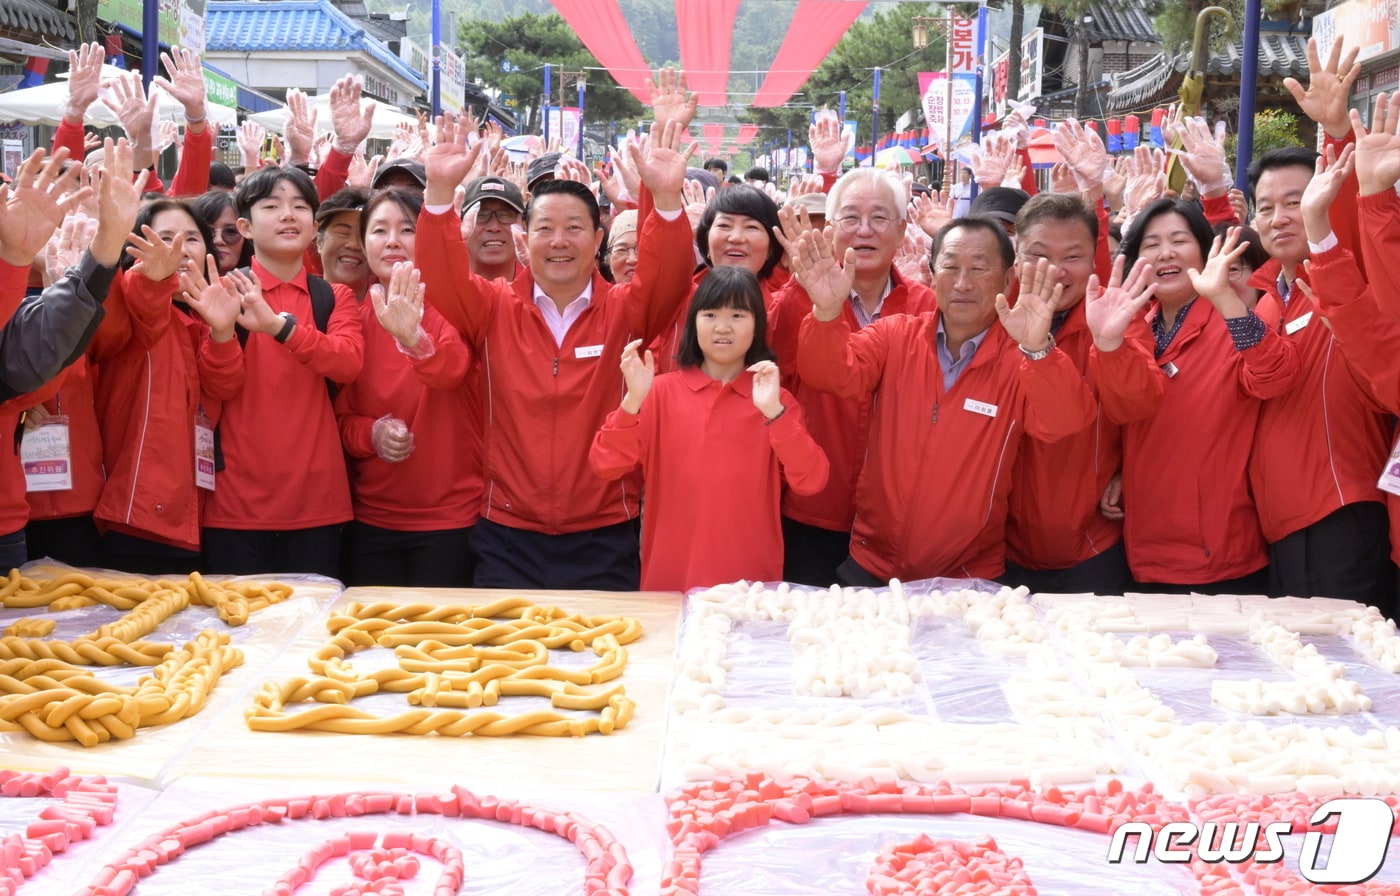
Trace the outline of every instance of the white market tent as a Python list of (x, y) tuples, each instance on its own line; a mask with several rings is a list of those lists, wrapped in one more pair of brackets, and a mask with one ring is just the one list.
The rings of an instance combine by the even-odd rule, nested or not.
[[(17, 120), (28, 125), (44, 125), (55, 126), (60, 123), (68, 95), (68, 87), (65, 82), (60, 81), (0, 94), (0, 121)], [(183, 107), (163, 91), (156, 88), (158, 94), (157, 115), (162, 119), (184, 124)], [(86, 123), (101, 127), (119, 125), (115, 115), (100, 99), (87, 108)], [(210, 102), (207, 106), (208, 119), (212, 126), (236, 124), (237, 110)], [(102, 77), (105, 82), (128, 73), (120, 68), (103, 65)]]
[[(396, 125), (402, 124), (417, 127), (417, 118), (401, 111), (398, 107), (372, 99), (365, 99), (376, 107), (370, 137), (376, 139), (393, 140)], [(282, 107), (251, 115), (247, 118), (271, 132), (282, 133), (285, 127), (288, 108)], [(316, 129), (318, 133), (330, 133), (332, 129), (329, 95), (325, 94), (307, 100), (316, 114)]]

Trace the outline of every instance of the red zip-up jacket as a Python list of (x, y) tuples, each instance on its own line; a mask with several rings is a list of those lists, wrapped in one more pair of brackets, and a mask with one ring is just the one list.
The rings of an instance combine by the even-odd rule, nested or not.
[[(1315, 304), (1296, 283), (1286, 307), (1277, 291), (1278, 263), (1272, 261), (1257, 272), (1250, 285), (1266, 290), (1254, 312), (1295, 348), (1301, 368), (1297, 380), (1285, 393), (1263, 402), (1250, 465), (1250, 480), (1265, 540), (1273, 543), (1322, 519), (1343, 506), (1363, 501), (1383, 502), (1383, 494), (1375, 484), (1389, 452), (1390, 413), (1369, 394), (1369, 384), (1342, 351)], [(1310, 283), (1317, 283), (1319, 292), (1363, 292), (1366, 286), (1350, 252), (1340, 246), (1313, 258)]]
[[(459, 334), (433, 307), (424, 308), (422, 326), (435, 346), (428, 358), (411, 359), (378, 321), (371, 300), (359, 306), (365, 341), (364, 366), (360, 377), (341, 391), (335, 404), (342, 443), (349, 457), (352, 499), (356, 521), (381, 528), (402, 531), (432, 531), (469, 527), (477, 521), (482, 493), (480, 412), (471, 376), (472, 355)], [(377, 456), (372, 440), (374, 423), (387, 414), (404, 421), (414, 438), (414, 451), (401, 463), (390, 463)]]
[(625, 391), (618, 361), (629, 340), (654, 338), (689, 294), (692, 259), (689, 224), (683, 214), (668, 222), (653, 211), (642, 223), (639, 234), (640, 260), (632, 283), (616, 287), (594, 271), (591, 302), (568, 331), (560, 347), (533, 300), (534, 278), (527, 269), (512, 282), (484, 279), (470, 273), (470, 261), (456, 214), (423, 210), (418, 219), (416, 261), (427, 289), (427, 299), (463, 336), (482, 363), (484, 493), (481, 516), (503, 525), (553, 535), (584, 531), (624, 522), (638, 515), (638, 479), (634, 474), (614, 483), (598, 479), (588, 464), (589, 444)]
[[(1167, 350), (1156, 361), (1169, 374), (1158, 413), (1123, 428), (1123, 467), (1124, 539), (1131, 572), (1137, 581), (1185, 584), (1205, 584), (1245, 576), (1267, 565), (1267, 553), (1247, 475), (1262, 400), (1282, 395), (1297, 379), (1298, 361), (1295, 348), (1271, 329), (1260, 343), (1242, 352), (1235, 349), (1225, 322), (1206, 299), (1197, 298)], [(1161, 312), (1154, 302), (1147, 319)]]
[[(797, 347), (802, 323), (813, 307), (809, 296), (794, 277), (769, 306), (769, 344), (777, 357), (787, 384), (803, 407), (807, 429), (826, 455), (831, 469), (826, 486), (815, 494), (800, 494), (790, 489), (783, 495), (782, 514), (804, 524), (832, 531), (850, 532), (855, 513), (854, 495), (867, 449), (873, 395), (851, 400), (814, 387), (797, 375)], [(933, 290), (924, 284), (905, 280), (892, 266), (890, 290), (882, 306), (881, 319), (898, 314), (916, 314), (936, 311), (937, 305)], [(854, 311), (848, 302), (843, 308), (842, 317), (853, 332), (859, 329)]]
[(1154, 362), (1152, 334), (1143, 320), (1132, 323), (1119, 350), (1104, 354), (1095, 349), (1082, 301), (1071, 309), (1055, 337), (1056, 343), (1088, 381), (1098, 399), (1093, 419), (1087, 428), (1055, 442), (1025, 440), (1014, 465), (1006, 530), (1008, 558), (1025, 569), (1066, 570), (1117, 544), (1122, 538), (1121, 523), (1106, 519), (1099, 510), (1099, 502), (1110, 480), (1120, 470), (1122, 459), (1122, 424), (1151, 416), (1161, 403), (1166, 380)]
[(1364, 269), (1368, 281), (1373, 288), (1376, 302), (1380, 310), (1391, 318), (1400, 320), (1400, 257), (1400, 197), (1391, 189), (1358, 198), (1357, 202), (1360, 231), (1359, 240)]
[(215, 343), (201, 317), (171, 302), (178, 284), (175, 277), (155, 282), (130, 269), (119, 272), (107, 304), (108, 312), (88, 352), (101, 367), (96, 396), (108, 480), (94, 515), (100, 527), (198, 552), (203, 492), (195, 483), (195, 420), (201, 405), (211, 420), (217, 417), (220, 402), (237, 394), (246, 376), (239, 340)]
[(886, 317), (855, 333), (844, 318), (822, 323), (810, 315), (802, 322), (797, 357), (802, 380), (852, 400), (875, 393), (867, 453), (856, 491), (851, 556), (864, 569), (880, 578), (914, 579), (938, 576), (995, 578), (1004, 572), (1005, 525), (1012, 470), (1023, 434), (1048, 441), (1063, 438), (1088, 427), (1096, 409), (1093, 394), (1069, 357), (1057, 348), (1041, 361), (1028, 361), (998, 323), (993, 323), (966, 369), (946, 393), (936, 347), (938, 313)]
[(593, 470), (604, 479), (618, 479), (640, 464), (647, 497), (641, 536), (642, 590), (679, 591), (737, 581), (777, 581), (782, 575), (783, 543), (779, 512), (780, 488), (810, 493), (821, 488), (827, 477), (826, 457), (805, 430), (799, 402), (783, 389), (784, 413), (768, 424), (752, 402), (752, 374), (746, 371), (730, 383), (720, 383), (696, 367), (657, 377), (637, 416), (616, 408), (596, 435), (589, 456)]
[(104, 486), (103, 452), (98, 421), (94, 409), (94, 392), (93, 371), (85, 358), (78, 358), (68, 369), (61, 388), (56, 395), (41, 404), (49, 413), (66, 417), (69, 433), (72, 485), (69, 489), (27, 493), (30, 520), (51, 520), (92, 514)]
[(304, 269), (285, 283), (266, 270), (255, 257), (251, 267), (273, 312), (290, 311), (299, 321), (285, 345), (264, 333), (251, 333), (243, 352), (246, 377), (240, 390), (223, 402), (219, 428), (226, 468), (217, 477), (215, 491), (206, 499), (204, 527), (244, 530), (284, 530), (303, 529), (348, 522), (352, 517), (347, 470), (326, 381), (349, 384), (359, 373), (364, 355), (359, 304), (346, 286), (334, 285), (335, 303), (325, 334), (316, 328)]

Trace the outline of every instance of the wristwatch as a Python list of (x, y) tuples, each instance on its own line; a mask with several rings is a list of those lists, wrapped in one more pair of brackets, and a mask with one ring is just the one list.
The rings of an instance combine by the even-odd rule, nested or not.
[(1033, 361), (1038, 361), (1043, 359), (1049, 355), (1055, 347), (1055, 343), (1053, 334), (1047, 334), (1048, 341), (1044, 348), (1037, 351), (1028, 350), (1023, 346), (1019, 346), (1026, 359)]
[(280, 343), (286, 343), (297, 323), (296, 317), (288, 312), (283, 312), (279, 315), (284, 319), (284, 324), (280, 330), (274, 335), (275, 340)]

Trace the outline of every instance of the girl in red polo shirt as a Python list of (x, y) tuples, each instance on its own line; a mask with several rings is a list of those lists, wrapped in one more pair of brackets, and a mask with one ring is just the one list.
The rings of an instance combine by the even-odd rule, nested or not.
[(591, 446), (590, 463), (603, 479), (618, 479), (640, 463), (645, 486), (641, 552), (643, 590), (683, 590), (739, 580), (778, 580), (782, 574), (783, 552), (779, 507), (782, 483), (800, 494), (812, 494), (827, 484), (828, 459), (807, 433), (794, 397), (780, 386), (778, 369), (766, 342), (766, 312), (759, 281), (746, 267), (719, 267), (710, 272), (694, 293), (680, 341), (677, 372), (656, 377), (653, 353), (639, 354), (641, 339), (628, 344), (620, 362), (627, 390), (620, 407), (611, 413)]

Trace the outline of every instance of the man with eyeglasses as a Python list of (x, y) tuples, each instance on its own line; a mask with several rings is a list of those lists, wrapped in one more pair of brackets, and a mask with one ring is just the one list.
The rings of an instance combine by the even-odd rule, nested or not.
[[(829, 458), (830, 472), (827, 486), (818, 494), (802, 496), (788, 491), (782, 504), (786, 580), (825, 588), (837, 581), (837, 569), (847, 557), (855, 506), (855, 490), (866, 448), (871, 398), (846, 399), (807, 385), (796, 372), (797, 334), (814, 301), (799, 283), (791, 282), (776, 299), (776, 310), (770, 317), (770, 342), (805, 414), (810, 433)], [(833, 232), (837, 258), (851, 257), (851, 287), (841, 314), (854, 331), (890, 315), (935, 310), (934, 291), (920, 283), (904, 280), (892, 263), (905, 235), (907, 198), (903, 184), (887, 172), (859, 167), (844, 174), (831, 187), (823, 213)], [(784, 243), (790, 253), (799, 235), (796, 202), (779, 212), (784, 224)]]
[(523, 215), (525, 204), (520, 189), (504, 178), (493, 176), (476, 178), (467, 185), (462, 208), (462, 234), (468, 249), (472, 273), (485, 278), (513, 281), (520, 268), (516, 252), (514, 227)]

